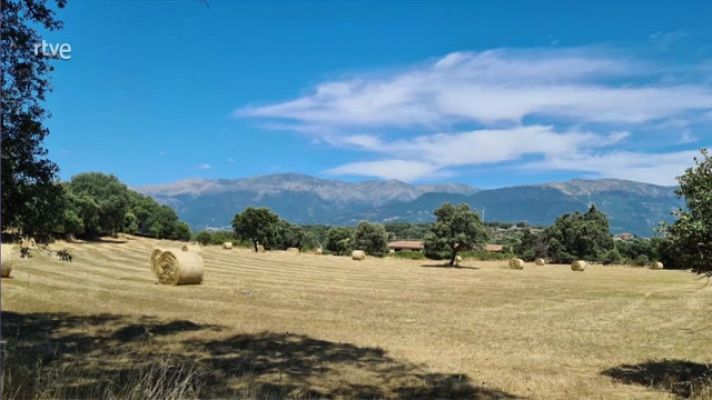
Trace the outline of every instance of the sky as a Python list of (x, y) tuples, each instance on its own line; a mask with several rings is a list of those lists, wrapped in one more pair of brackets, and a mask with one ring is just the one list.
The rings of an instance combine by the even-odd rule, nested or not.
[(44, 34), (48, 43), (71, 45), (71, 60), (56, 60), (47, 107), (52, 115), (46, 145), (64, 180), (80, 172), (97, 171), (114, 174), (131, 187), (193, 178), (233, 178), (289, 172), (350, 181), (394, 179), (410, 182), (458, 182), (486, 188), (584, 178), (617, 178), (672, 185), (700, 149), (712, 145), (712, 2), (487, 2), (435, 1), (285, 2), (162, 1), (72, 1), (56, 15), (64, 21), (64, 30)]

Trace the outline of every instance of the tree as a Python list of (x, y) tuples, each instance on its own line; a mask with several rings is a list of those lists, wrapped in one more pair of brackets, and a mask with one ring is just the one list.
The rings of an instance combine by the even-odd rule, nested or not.
[(555, 223), (544, 231), (544, 242), (547, 246), (549, 257), (555, 262), (567, 263), (576, 259), (595, 260), (602, 260), (605, 254), (614, 247), (613, 239), (609, 231), (607, 217), (596, 209), (594, 204), (586, 213), (582, 214), (578, 212), (564, 215), (556, 219)]
[(543, 242), (541, 235), (536, 235), (532, 233), (530, 229), (526, 228), (521, 237), (514, 247), (514, 253), (526, 261), (533, 261), (537, 258), (546, 256), (546, 246)]
[[(130, 207), (130, 200), (129, 189), (114, 176), (100, 173), (83, 173), (73, 177), (68, 184), (68, 189), (79, 202), (80, 215), (90, 216), (90, 221), (85, 220), (85, 233), (91, 236), (97, 236), (103, 234), (115, 234), (122, 230), (127, 213)], [(164, 213), (171, 214), (173, 210), (160, 210)]]
[(367, 254), (379, 257), (385, 255), (388, 251), (388, 247), (387, 234), (384, 226), (379, 224), (374, 224), (364, 221), (358, 224), (354, 233), (354, 248), (357, 249), (364, 250)]
[(290, 248), (297, 248), (302, 249), (306, 243), (307, 236), (304, 230), (300, 227), (281, 219), (277, 224), (276, 229), (275, 246), (280, 249), (284, 250)]
[[(53, 12), (43, 0), (2, 0), (1, 46), (2, 78), (2, 111), (0, 116), (2, 137), (1, 160), (1, 178), (2, 193), (1, 209), (3, 224), (20, 228), (24, 234), (48, 233), (62, 217), (61, 188), (54, 181), (59, 167), (46, 158), (47, 152), (42, 143), (49, 132), (42, 122), (50, 115), (42, 106), (50, 87), (48, 76), (53, 68), (46, 57), (34, 51), (34, 45), (42, 40), (36, 29), (39, 25), (48, 30), (58, 30), (63, 25), (55, 17)], [(64, 6), (65, 1), (56, 2), (60, 8)]]
[(258, 243), (268, 248), (273, 245), (279, 221), (279, 217), (268, 208), (256, 208), (248, 207), (241, 213), (236, 214), (233, 220), (232, 225), (237, 236), (241, 239), (252, 241), (256, 253), (258, 250)]
[(353, 234), (352, 229), (344, 227), (333, 227), (328, 230), (325, 247), (329, 251), (335, 254), (341, 255), (348, 254), (353, 248)]
[(446, 203), (434, 211), (436, 217), (436, 221), (431, 228), (431, 232), (427, 236), (424, 245), (427, 253), (440, 252), (447, 251), (449, 258), (449, 264), (453, 267), (458, 252), (464, 250), (470, 249), (483, 244), (488, 240), (488, 234), (486, 228), (481, 221), (478, 213), (472, 211), (469, 206), (464, 203), (454, 207), (451, 203)]
[(695, 165), (684, 172), (678, 179), (679, 187), (675, 192), (679, 197), (684, 198), (686, 209), (681, 209), (676, 212), (677, 219), (667, 230), (668, 237), (680, 258), (680, 262), (690, 268), (700, 273), (704, 272), (708, 273), (712, 271), (712, 160), (707, 149), (702, 149), (700, 158), (694, 157)]

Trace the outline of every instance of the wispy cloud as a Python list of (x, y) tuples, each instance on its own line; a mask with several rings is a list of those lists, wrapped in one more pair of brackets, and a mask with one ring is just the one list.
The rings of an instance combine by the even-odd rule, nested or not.
[(649, 35), (649, 39), (652, 44), (657, 48), (664, 51), (669, 49), (675, 43), (683, 39), (689, 35), (686, 32), (678, 30), (679, 31), (667, 32), (657, 32)]
[(198, 169), (205, 170), (211, 169), (212, 167), (211, 165), (207, 163), (203, 163), (198, 166)]
[[(609, 164), (620, 167), (615, 175), (622, 178), (646, 178), (650, 181), (671, 183), (669, 171), (691, 162), (690, 152), (670, 153), (670, 159), (643, 151), (627, 152), (614, 146), (629, 141), (641, 132), (681, 121), (694, 125), (712, 113), (712, 88), (699, 75), (670, 80), (671, 68), (624, 56), (614, 50), (598, 48), (568, 49), (495, 50), (479, 52), (457, 52), (397, 72), (365, 74), (321, 83), (305, 96), (278, 103), (243, 107), (235, 111), (237, 117), (258, 118), (270, 126), (307, 134), (330, 145), (373, 153), (383, 159), (354, 162), (332, 168), (329, 173), (415, 180), (447, 173), (454, 167), (473, 166), (537, 157), (543, 161), (525, 164), (530, 168), (545, 170), (568, 169), (600, 176), (613, 176)], [(652, 176), (656, 165), (623, 163), (632, 157), (666, 160), (657, 167), (665, 178)], [(669, 44), (685, 36), (679, 33), (652, 35), (650, 39)], [(568, 160), (588, 159), (590, 167), (576, 170)], [(680, 130), (667, 137), (671, 144), (680, 144)], [(684, 138), (693, 137), (687, 125)], [(478, 129), (457, 129), (469, 125)]]

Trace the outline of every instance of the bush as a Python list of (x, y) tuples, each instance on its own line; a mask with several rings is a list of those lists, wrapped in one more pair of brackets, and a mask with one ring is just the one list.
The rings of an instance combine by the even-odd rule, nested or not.
[(605, 265), (616, 264), (620, 264), (623, 262), (623, 258), (619, 251), (617, 249), (614, 249), (610, 250), (604, 255), (603, 260), (603, 264)]
[(387, 233), (383, 225), (370, 223), (365, 221), (359, 223), (354, 233), (354, 248), (356, 249), (363, 250), (370, 255), (379, 257), (385, 255), (388, 251)]
[(650, 262), (649, 258), (645, 255), (639, 255), (633, 262), (634, 265), (642, 267), (646, 266), (650, 264)]
[(424, 253), (421, 251), (397, 251), (399, 252), (390, 253), (389, 256), (394, 258), (405, 259), (417, 260), (421, 260), (426, 258)]

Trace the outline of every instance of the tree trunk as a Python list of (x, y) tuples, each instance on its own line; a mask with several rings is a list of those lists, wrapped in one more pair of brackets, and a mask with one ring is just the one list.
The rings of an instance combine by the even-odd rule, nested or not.
[(258, 241), (254, 240), (253, 239), (254, 250), (257, 254), (258, 250)]
[(449, 264), (451, 267), (455, 267), (455, 260), (457, 253), (454, 249), (451, 254), (451, 256)]

